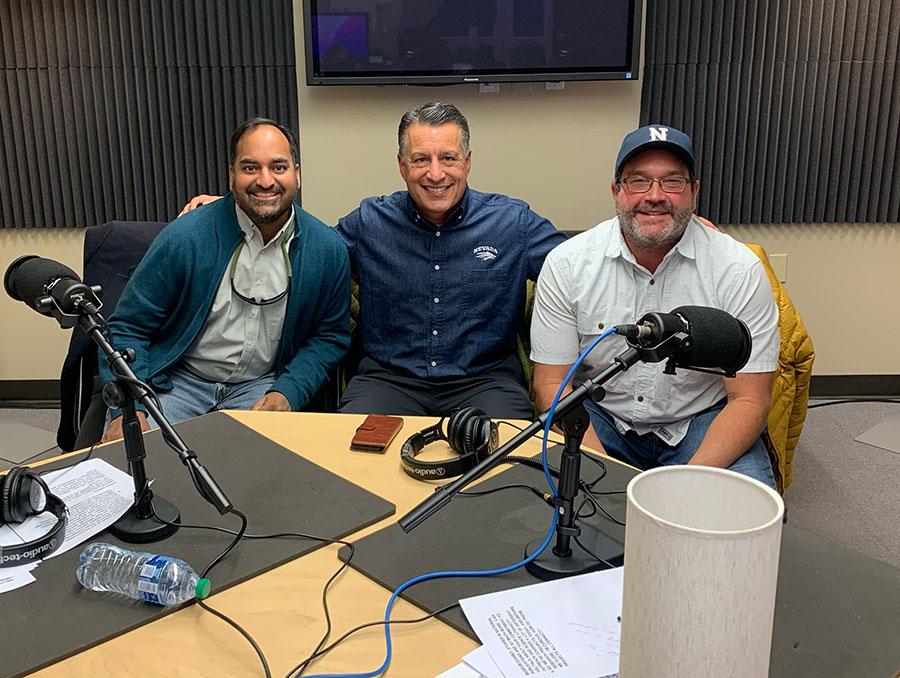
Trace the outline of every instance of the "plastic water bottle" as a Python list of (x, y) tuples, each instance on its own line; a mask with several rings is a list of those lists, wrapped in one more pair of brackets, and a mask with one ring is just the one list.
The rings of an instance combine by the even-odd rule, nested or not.
[(75, 575), (84, 587), (97, 591), (110, 591), (123, 594), (132, 598), (160, 605), (174, 605), (196, 598), (203, 599), (209, 594), (210, 584), (208, 579), (201, 579), (189, 564), (178, 558), (128, 550), (108, 543), (97, 542), (86, 546), (80, 557), (81, 563)]

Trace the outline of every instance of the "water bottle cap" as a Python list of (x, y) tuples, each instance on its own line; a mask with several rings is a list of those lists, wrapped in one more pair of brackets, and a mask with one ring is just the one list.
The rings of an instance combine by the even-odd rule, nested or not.
[(199, 579), (195, 589), (196, 597), (199, 599), (205, 599), (209, 595), (211, 586), (209, 579), (204, 578)]

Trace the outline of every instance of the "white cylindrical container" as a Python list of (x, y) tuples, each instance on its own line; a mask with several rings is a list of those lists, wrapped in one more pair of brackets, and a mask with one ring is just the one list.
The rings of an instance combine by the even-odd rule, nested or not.
[(723, 678), (761, 678), (768, 676), (784, 504), (778, 493), (757, 480), (728, 470), (698, 466), (670, 466), (647, 471), (633, 478), (627, 488), (625, 559), (619, 678)]

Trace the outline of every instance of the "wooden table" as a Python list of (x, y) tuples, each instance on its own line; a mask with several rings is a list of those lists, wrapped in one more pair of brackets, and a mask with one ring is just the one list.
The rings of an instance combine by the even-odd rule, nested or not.
[[(784, 530), (770, 674), (775, 678), (894, 676), (900, 663), (896, 632), (900, 625), (900, 570), (787, 526)], [(197, 606), (192, 605), (32, 674), (46, 678), (178, 676), (246, 677), (263, 675), (261, 664), (247, 641), (223, 622)], [(329, 545), (211, 597), (209, 603), (241, 624), (263, 648), (274, 677), (283, 676), (311, 652), (325, 628), (320, 596), (327, 578), (340, 566), (335, 547)], [(430, 494), (434, 485), (406, 477), (399, 464), (399, 449), (406, 437), (434, 423), (434, 418), (405, 417), (405, 427), (384, 455), (349, 451), (349, 439), (365, 415), (294, 413), (232, 412), (231, 417), (286, 448), (396, 504), (397, 514), (352, 535), (354, 540), (390, 524)], [(393, 661), (385, 675), (394, 678), (431, 678), (460, 662), (462, 656), (477, 647), (474, 641), (434, 619), (393, 628)], [(329, 601), (333, 623), (332, 639), (358, 624), (382, 619), (390, 592), (354, 570), (346, 569), (332, 586)], [(361, 631), (311, 667), (307, 674), (368, 672), (383, 664), (385, 653), (383, 630), (378, 627)], [(391, 619), (408, 619), (422, 616), (421, 609), (398, 599)], [(451, 453), (447, 444), (436, 443), (421, 453), (426, 458), (448, 458)], [(520, 449), (523, 454), (537, 453), (541, 443), (534, 438)], [(509, 439), (516, 430), (501, 425), (501, 440)], [(16, 651), (1, 640), (2, 653)], [(65, 633), (65, 628), (50, 628), (45, 633)], [(237, 548), (253, 548), (248, 542)]]
[[(249, 643), (225, 623), (195, 605), (191, 606), (32, 674), (44, 678), (91, 676), (97, 677), (196, 676), (242, 677), (263, 675), (261, 663)], [(260, 645), (267, 658), (273, 676), (283, 676), (312, 651), (325, 629), (321, 598), (324, 582), (340, 566), (335, 546), (327, 546), (214, 596), (207, 602), (242, 625)], [(396, 504), (397, 514), (355, 534), (354, 539), (386, 526), (430, 494), (434, 485), (409, 478), (400, 468), (399, 451), (405, 438), (437, 421), (430, 417), (406, 417), (403, 429), (384, 454), (349, 451), (349, 439), (365, 415), (301, 413), (229, 412), (232, 417), (288, 449)], [(462, 656), (477, 647), (475, 642), (435, 619), (392, 628), (393, 660), (385, 675), (395, 678), (430, 678), (460, 662)], [(332, 586), (328, 599), (333, 625), (332, 639), (358, 624), (382, 619), (390, 593), (353, 569), (346, 569)], [(374, 627), (360, 632), (310, 667), (306, 675), (325, 673), (355, 673), (373, 670), (382, 664), (385, 654), (383, 629)], [(420, 609), (400, 599), (393, 607), (392, 619), (409, 619), (424, 615)], [(422, 458), (449, 458), (452, 453), (446, 443), (434, 443), (421, 453)], [(540, 450), (539, 440), (531, 440), (521, 450), (532, 454)], [(502, 441), (517, 433), (512, 427), (500, 425)], [(47, 629), (47, 633), (62, 633), (65, 629)]]

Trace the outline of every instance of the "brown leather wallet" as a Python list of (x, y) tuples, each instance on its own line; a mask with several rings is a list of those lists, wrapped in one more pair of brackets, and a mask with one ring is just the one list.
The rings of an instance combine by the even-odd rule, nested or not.
[(350, 444), (350, 450), (374, 452), (383, 452), (401, 429), (403, 425), (403, 419), (399, 417), (375, 414), (370, 414), (357, 429)]

